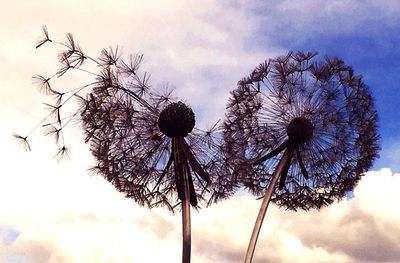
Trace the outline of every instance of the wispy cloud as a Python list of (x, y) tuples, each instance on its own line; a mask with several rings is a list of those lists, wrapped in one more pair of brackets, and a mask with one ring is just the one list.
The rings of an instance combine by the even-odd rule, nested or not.
[(398, 136), (393, 136), (395, 137), (388, 138), (383, 142), (382, 149), (380, 154), (380, 158), (377, 160), (375, 165), (377, 168), (390, 167), (392, 171), (396, 172), (400, 172), (400, 164), (399, 160), (400, 152), (400, 140)]

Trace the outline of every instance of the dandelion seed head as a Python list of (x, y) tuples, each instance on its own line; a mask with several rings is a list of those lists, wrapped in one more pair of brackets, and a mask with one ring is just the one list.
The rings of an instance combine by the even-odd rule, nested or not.
[(267, 60), (239, 82), (237, 88), (231, 92), (231, 97), (228, 102), (226, 118), (224, 122), (224, 144), (222, 148), (237, 181), (255, 195), (262, 196), (281, 157), (287, 148), (290, 153), (290, 162), (285, 171), (285, 179), (280, 185), (280, 189), (275, 192), (272, 199), (276, 204), (293, 210), (298, 209), (320, 208), (344, 197), (348, 191), (352, 190), (365, 172), (372, 166), (373, 160), (378, 157), (379, 145), (379, 135), (377, 131), (377, 115), (372, 97), (361, 76), (354, 73), (353, 69), (337, 58), (326, 57), (319, 60), (316, 53), (289, 52), (287, 55)]
[[(85, 137), (96, 163), (91, 171), (98, 173), (115, 186), (116, 189), (139, 204), (150, 208), (161, 206), (174, 210), (184, 199), (183, 183), (184, 173), (188, 174), (191, 206), (197, 207), (198, 202), (206, 202), (210, 204), (228, 197), (232, 192), (234, 186), (232, 178), (219, 176), (227, 171), (223, 164), (223, 154), (219, 148), (223, 137), (215, 132), (219, 130), (217, 124), (207, 131), (195, 129), (195, 116), (191, 108), (175, 98), (170, 88), (166, 87), (164, 91), (158, 91), (150, 85), (150, 74), (139, 70), (143, 55), (131, 55), (127, 62), (117, 48), (104, 49), (97, 59), (85, 53), (75, 41), (71, 34), (67, 34), (67, 41), (49, 40), (47, 28), (43, 27), (44, 36), (37, 45), (37, 49), (48, 41), (62, 48), (58, 56), (60, 68), (48, 78), (38, 75), (33, 78), (43, 93), (57, 97), (55, 104), (46, 104), (50, 112), (33, 130), (45, 121), (45, 134), (54, 136), (56, 142), (60, 144), (54, 157), (60, 159), (68, 158), (68, 149), (65, 145), (64, 133), (73, 121), (78, 120), (83, 130)], [(86, 73), (93, 76), (93, 80), (78, 87), (62, 91), (50, 84), (54, 78), (62, 78), (67, 72), (73, 76), (74, 72)], [(78, 98), (78, 107), (76, 112), (67, 114), (64, 105), (73, 98)], [(30, 149), (26, 136), (13, 135), (25, 148)], [(96, 71), (89, 65), (96, 65)]]

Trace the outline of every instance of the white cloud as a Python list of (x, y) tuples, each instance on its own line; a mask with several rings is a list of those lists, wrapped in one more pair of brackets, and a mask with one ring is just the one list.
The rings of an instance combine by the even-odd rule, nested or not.
[[(19, 219), (13, 227), (20, 230), (19, 236), (10, 244), (0, 246), (0, 251), (5, 254), (3, 249), (7, 249), (8, 257), (25, 257), (30, 262), (123, 262), (130, 261), (139, 262), (180, 261), (180, 214), (172, 215), (162, 209), (147, 210), (134, 205), (132, 201), (125, 199), (100, 181), (85, 184), (85, 191), (90, 193), (95, 202), (87, 205), (87, 201), (68, 206), (60, 204), (60, 210), (52, 216), (39, 220), (32, 214)], [(400, 209), (397, 204), (400, 196), (398, 191), (391, 191), (400, 187), (400, 174), (393, 175), (389, 169), (368, 173), (356, 188), (354, 198), (336, 203), (320, 210), (292, 212), (280, 210), (273, 205), (268, 212), (260, 236), (255, 255), (255, 262), (341, 262), (345, 263), (398, 262), (400, 257), (397, 245), (400, 241), (400, 231), (397, 220)], [(260, 202), (247, 195), (233, 197), (227, 201), (193, 213), (192, 257), (195, 262), (240, 262), (243, 257)], [(43, 212), (40, 207), (47, 204), (36, 205), (38, 213)], [(66, 194), (69, 190), (59, 189), (60, 194)], [(78, 196), (84, 196), (79, 190), (73, 192)], [(2, 211), (11, 211), (6, 209), (2, 207)], [(83, 180), (94, 179), (89, 177)]]
[[(52, 74), (56, 68), (55, 53), (58, 49), (44, 46), (39, 50), (34, 50), (34, 43), (40, 35), (40, 29), (43, 24), (47, 24), (51, 37), (62, 41), (66, 32), (72, 32), (76, 40), (89, 55), (97, 57), (103, 47), (120, 45), (124, 53), (144, 53), (143, 69), (149, 71), (152, 75), (154, 85), (167, 82), (176, 87), (178, 96), (196, 108), (203, 121), (198, 124), (202, 126), (223, 116), (228, 91), (235, 87), (237, 82), (255, 66), (268, 56), (267, 52), (263, 51), (253, 39), (258, 17), (251, 14), (251, 10), (230, 5), (221, 1), (209, 0), (200, 2), (196, 1), (171, 1), (153, 1), (148, 2), (138, 1), (98, 1), (94, 6), (92, 2), (82, 1), (63, 2), (57, 1), (40, 1), (33, 5), (28, 4), (24, 7), (12, 2), (5, 5), (1, 12), (6, 18), (9, 13), (18, 14), (18, 20), (15, 16), (9, 17), (13, 27), (4, 24), (0, 26), (2, 33), (8, 37), (3, 39), (0, 56), (8, 62), (6, 67), (0, 67), (8, 78), (2, 80), (2, 86), (14, 86), (19, 87), (16, 91), (3, 90), (5, 96), (12, 97), (30, 90), (30, 94), (34, 94), (29, 77), (35, 74)], [(35, 105), (39, 102), (36, 96)]]

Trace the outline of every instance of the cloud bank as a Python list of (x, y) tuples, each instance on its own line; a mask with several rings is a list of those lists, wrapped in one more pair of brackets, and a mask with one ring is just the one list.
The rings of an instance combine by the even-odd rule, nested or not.
[[(65, 209), (61, 209), (43, 221), (37, 221), (38, 215), (28, 214), (13, 225), (8, 225), (8, 234), (4, 229), (0, 232), (2, 236), (0, 260), (5, 263), (17, 258), (25, 262), (55, 262), (93, 263), (112, 262), (175, 262), (180, 260), (180, 214), (172, 215), (162, 209), (146, 210), (125, 199), (99, 178), (96, 183), (90, 182), (91, 194), (96, 201), (89, 205), (87, 200)], [(393, 174), (388, 168), (379, 171), (369, 172), (361, 181), (355, 190), (353, 198), (339, 202), (321, 210), (301, 211), (296, 212), (280, 210), (273, 204), (268, 212), (264, 223), (255, 255), (255, 262), (324, 262), (357, 263), (400, 262), (400, 253), (398, 246), (400, 239), (400, 229), (398, 225), (400, 210), (398, 206), (400, 181), (400, 174)], [(253, 197), (246, 195), (239, 195), (227, 201), (193, 213), (193, 261), (202, 263), (221, 262), (242, 262), (255, 218), (261, 201), (256, 201)], [(9, 212), (9, 208), (3, 206), (0, 210)], [(88, 178), (88, 189), (89, 182), (95, 178)], [(41, 206), (48, 206), (44, 202)]]

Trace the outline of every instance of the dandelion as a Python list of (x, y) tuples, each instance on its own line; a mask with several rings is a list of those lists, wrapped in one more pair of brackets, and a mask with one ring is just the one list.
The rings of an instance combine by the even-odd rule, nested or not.
[(239, 81), (238, 87), (234, 90), (227, 106), (228, 112), (224, 123), (225, 153), (237, 162), (234, 168), (236, 180), (258, 197), (264, 197), (244, 262), (251, 262), (260, 228), (267, 208), (270, 201), (290, 210), (320, 208), (342, 198), (355, 187), (360, 178), (371, 166), (374, 159), (378, 157), (379, 147), (377, 129), (377, 116), (370, 93), (361, 76), (354, 74), (353, 69), (337, 58), (326, 58), (318, 61), (315, 53), (304, 53), (298, 52), (266, 61), (257, 67), (249, 76)]
[[(195, 128), (195, 116), (191, 108), (185, 103), (174, 98), (172, 90), (166, 87), (162, 93), (151, 87), (149, 74), (140, 72), (141, 55), (131, 55), (127, 61), (123, 60), (118, 48), (103, 49), (98, 60), (83, 53), (81, 48), (75, 42), (71, 34), (67, 34), (67, 42), (58, 42), (50, 39), (46, 28), (44, 32), (46, 38), (40, 42), (40, 46), (47, 42), (55, 43), (64, 48), (59, 56), (60, 68), (50, 79), (37, 74), (34, 78), (43, 93), (55, 96), (55, 103), (46, 105), (51, 112), (41, 123), (47, 121), (44, 125), (46, 134), (54, 137), (57, 143), (61, 143), (55, 157), (68, 157), (68, 148), (64, 142), (64, 131), (68, 123), (78, 119), (82, 126), (85, 136), (85, 142), (90, 145), (90, 149), (96, 161), (96, 165), (90, 170), (103, 176), (121, 192), (141, 205), (151, 208), (163, 205), (173, 212), (178, 206), (182, 206), (183, 242), (183, 262), (190, 262), (191, 237), (190, 222), (190, 206), (197, 208), (200, 202), (209, 203), (228, 197), (228, 180), (217, 179), (217, 174), (221, 171), (220, 136), (216, 135), (218, 128), (217, 124), (205, 132)], [(82, 71), (94, 76), (94, 81), (72, 90), (60, 91), (51, 84), (52, 78), (59, 78), (68, 72)], [(73, 114), (65, 115), (63, 111), (66, 103), (74, 97), (78, 102), (78, 109)], [(96, 73), (85, 68), (86, 61), (91, 61), (100, 70)], [(18, 136), (28, 148), (27, 137)], [(223, 180), (224, 187), (220, 186)], [(50, 117), (54, 120), (49, 122)]]

